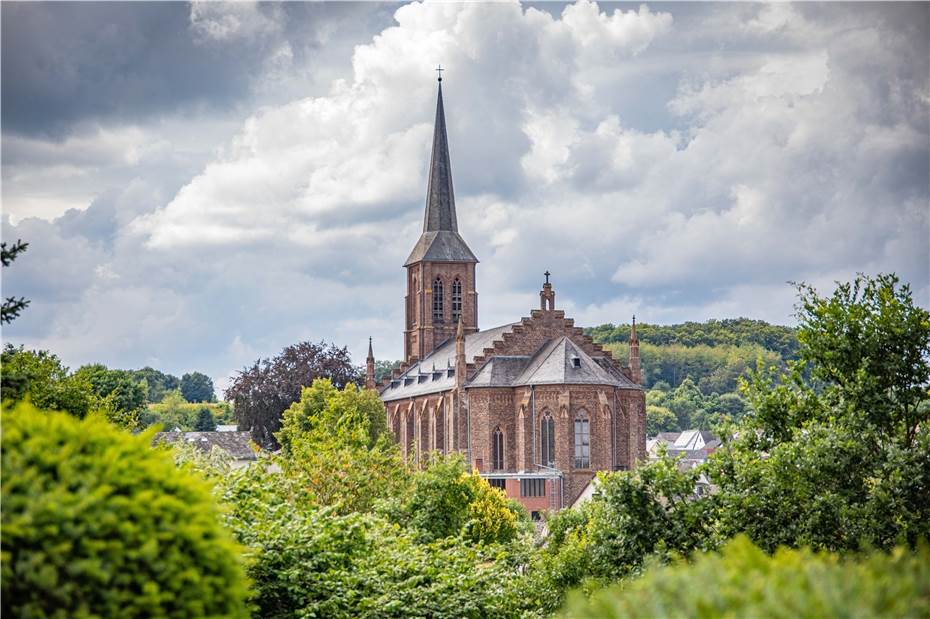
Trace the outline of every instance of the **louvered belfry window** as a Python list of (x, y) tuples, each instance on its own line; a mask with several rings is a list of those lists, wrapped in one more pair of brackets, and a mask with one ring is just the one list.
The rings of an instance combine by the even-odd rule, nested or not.
[(462, 309), (462, 286), (459, 278), (455, 278), (452, 284), (452, 295), (451, 299), (452, 305), (452, 318), (453, 322), (457, 323), (461, 317)]
[(433, 285), (432, 295), (433, 303), (433, 323), (439, 323), (443, 322), (443, 315), (444, 311), (443, 300), (443, 285), (441, 279), (437, 277)]

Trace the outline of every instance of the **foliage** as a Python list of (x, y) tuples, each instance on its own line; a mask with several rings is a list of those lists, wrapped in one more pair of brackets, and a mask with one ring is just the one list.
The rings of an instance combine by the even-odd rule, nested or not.
[(147, 402), (152, 403), (160, 403), (166, 394), (180, 388), (180, 381), (177, 377), (146, 366), (141, 369), (133, 371), (135, 378), (140, 382), (144, 381), (147, 389)]
[(684, 380), (676, 389), (663, 391), (655, 389), (647, 391), (646, 397), (647, 405), (647, 436), (654, 436), (659, 431), (668, 431), (688, 429), (701, 429), (716, 430), (725, 422), (739, 421), (748, 411), (746, 403), (739, 394), (731, 393), (704, 395), (690, 378)]
[(93, 392), (90, 384), (85, 378), (69, 374), (68, 368), (63, 365), (57, 356), (47, 351), (29, 351), (7, 344), (0, 358), (0, 367), (2, 371), (2, 383), (0, 387), (4, 401), (12, 403), (21, 401), (28, 397), (38, 408), (67, 412), (81, 419), (98, 404), (98, 399)]
[(646, 433), (648, 437), (653, 437), (657, 435), (661, 432), (668, 432), (680, 430), (678, 419), (674, 413), (666, 407), (650, 404), (646, 408)]
[(185, 373), (180, 380), (180, 390), (184, 398), (190, 403), (212, 402), (216, 399), (214, 391), (214, 387), (212, 379), (204, 374), (199, 372)]
[(901, 549), (887, 555), (880, 553), (845, 559), (826, 553), (815, 554), (809, 550), (782, 549), (770, 556), (754, 546), (746, 537), (740, 536), (728, 543), (720, 552), (701, 555), (691, 564), (680, 562), (670, 566), (653, 566), (638, 579), (596, 593), (589, 601), (577, 593), (560, 616), (573, 619), (596, 618), (651, 619), (657, 617), (705, 618), (722, 617), (771, 617), (776, 618), (867, 617), (895, 619), (902, 617), (930, 617), (930, 552), (924, 544), (912, 555)]
[(151, 434), (133, 436), (117, 429), (94, 414), (80, 421), (64, 413), (40, 412), (27, 403), (10, 410), (4, 406), (2, 444), (2, 608), (4, 616), (39, 617), (135, 617), (246, 616), (246, 585), (237, 547), (218, 523), (219, 513), (207, 485), (196, 477), (176, 469), (168, 453), (150, 448)]
[(259, 359), (252, 365), (239, 372), (225, 393), (225, 399), (233, 404), (237, 422), (241, 428), (250, 429), (256, 442), (265, 448), (277, 448), (275, 433), (280, 429), (282, 417), (285, 410), (300, 399), (302, 388), (308, 386), (317, 378), (329, 378), (339, 389), (350, 383), (358, 384), (360, 377), (358, 369), (353, 366), (347, 349), (321, 343), (303, 342), (287, 347), (278, 355), (270, 359)]
[(820, 298), (811, 287), (799, 286), (800, 360), (780, 375), (775, 369), (761, 367), (745, 382), (745, 392), (754, 412), (737, 438), (716, 452), (708, 469), (718, 487), (720, 536), (745, 532), (761, 547), (772, 550), (779, 544), (840, 550), (857, 549), (865, 545), (886, 549), (901, 541), (913, 545), (919, 537), (930, 534), (930, 429), (927, 425), (929, 411), (921, 408), (930, 380), (930, 320), (926, 311), (913, 305), (907, 286), (898, 289), (894, 276), (860, 277), (851, 284), (841, 284), (830, 298)]
[(261, 461), (258, 465), (235, 471), (222, 478), (222, 497), (230, 507), (226, 521), (239, 540), (250, 548), (249, 574), (254, 582), (254, 602), (258, 615), (266, 618), (305, 617), (506, 617), (509, 611), (502, 593), (508, 582), (517, 576), (508, 552), (500, 546), (467, 544), (456, 538), (421, 544), (405, 527), (391, 523), (372, 513), (342, 512), (315, 504), (303, 490), (310, 474), (305, 468), (283, 470), (276, 474)]
[(100, 400), (108, 418), (118, 425), (130, 429), (138, 428), (141, 412), (145, 405), (146, 399), (145, 386), (135, 376), (132, 372), (124, 370), (110, 369), (101, 364), (84, 365), (75, 372), (75, 377), (83, 380), (90, 384), (93, 392)]
[(414, 531), (418, 541), (425, 543), (459, 536), (473, 543), (507, 543), (515, 539), (520, 530), (518, 517), (525, 517), (525, 510), (519, 513), (510, 504), (502, 491), (490, 487), (488, 483), (476, 473), (469, 474), (464, 460), (460, 454), (445, 456), (434, 454), (429, 460), (426, 467), (414, 475), (412, 491), (401, 504), (393, 507), (391, 518)]
[[(29, 305), (30, 301), (22, 297), (6, 297), (2, 302), (2, 307), (0, 307), (0, 323), (10, 323), (20, 315), (21, 311)], [(25, 252), (29, 244), (19, 239), (8, 248), (6, 242), (0, 243), (0, 255), (2, 255), (2, 266), (8, 268), (20, 253)]]
[(357, 511), (370, 511), (377, 501), (404, 494), (409, 480), (403, 460), (395, 444), (387, 437), (383, 406), (375, 392), (359, 389), (352, 383), (339, 390), (327, 379), (316, 379), (310, 387), (304, 389), (300, 401), (293, 404), (284, 415), (284, 424), (278, 438), (282, 445), (282, 455), (277, 461), (286, 475), (300, 480), (300, 491), (304, 501), (314, 505), (327, 506), (341, 514)]
[[(650, 344), (656, 346), (679, 345), (683, 347), (696, 347), (700, 346), (715, 347), (760, 347), (776, 353), (784, 359), (792, 359), (796, 357), (798, 346), (795, 330), (789, 327), (769, 324), (763, 321), (744, 318), (737, 319), (709, 320), (703, 323), (690, 322), (674, 325), (653, 325), (645, 323), (637, 323), (637, 336), (641, 344)], [(586, 330), (587, 334), (592, 336), (598, 343), (629, 343), (630, 324), (606, 324)]]
[(276, 437), (285, 453), (289, 453), (298, 437), (310, 435), (314, 439), (326, 439), (335, 435), (339, 440), (372, 448), (387, 431), (387, 423), (383, 405), (376, 391), (360, 389), (354, 384), (348, 384), (341, 390), (329, 379), (318, 379), (302, 390), (300, 400), (291, 405), (284, 413), (282, 428)]
[(644, 464), (629, 472), (598, 473), (598, 486), (592, 499), (581, 506), (561, 511), (548, 521), (551, 533), (547, 545), (532, 565), (518, 597), (535, 601), (544, 612), (555, 612), (567, 589), (580, 586), (590, 590), (604, 583), (636, 574), (648, 558), (657, 557), (666, 560), (677, 554), (687, 554), (696, 549), (705, 548), (711, 539), (712, 502), (706, 499), (697, 500), (694, 494), (699, 470), (680, 471), (675, 460), (663, 457), (656, 461)]
[(214, 421), (214, 426), (229, 416), (229, 405), (223, 402), (215, 403), (190, 403), (185, 400), (178, 389), (166, 394), (158, 404), (150, 404), (141, 416), (141, 426), (147, 427), (157, 424), (161, 424), (163, 431), (173, 431), (177, 429), (184, 431), (192, 431), (196, 430), (197, 421), (203, 409), (210, 411)]
[(394, 369), (399, 368), (402, 363), (400, 360), (391, 361), (385, 360), (376, 360), (374, 369), (375, 379), (375, 383), (380, 383), (383, 378), (390, 376)]
[(217, 425), (213, 414), (209, 407), (201, 406), (197, 414), (197, 417), (194, 424), (194, 430), (201, 432), (211, 432), (216, 430)]

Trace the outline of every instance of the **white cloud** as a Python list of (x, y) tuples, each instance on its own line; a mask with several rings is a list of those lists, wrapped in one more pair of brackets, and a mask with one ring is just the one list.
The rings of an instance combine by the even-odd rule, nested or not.
[[(914, 55), (915, 34), (840, 6), (690, 5), (683, 18), (647, 8), (608, 11), (583, 1), (555, 15), (514, 4), (409, 4), (396, 9), (396, 23), (354, 50), (351, 69), (324, 93), (257, 110), (224, 145), (157, 209), (140, 209), (119, 221), (111, 250), (80, 245), (72, 303), (57, 306), (46, 334), (35, 339), (78, 360), (107, 349), (124, 364), (155, 357), (184, 370), (203, 368), (221, 383), (224, 373), (303, 338), (348, 344), (359, 361), (371, 334), (379, 357), (399, 357), (404, 290), (402, 264), (421, 228), (435, 95), (430, 69), (439, 63), (448, 69), (443, 83), (460, 229), (478, 257), (481, 326), (516, 320), (536, 305), (541, 271), (552, 270), (560, 304), (584, 326), (637, 317), (650, 323), (742, 315), (789, 322), (794, 295), (787, 280), (806, 280), (823, 287), (860, 271), (896, 270), (926, 294), (928, 274), (928, 60)], [(227, 42), (274, 32), (282, 23), (261, 9), (209, 5), (191, 10), (192, 27), (208, 39)], [(301, 71), (294, 49), (275, 40), (266, 71)], [(113, 140), (109, 157), (122, 156), (131, 141)], [(137, 149), (143, 166), (151, 135)]]

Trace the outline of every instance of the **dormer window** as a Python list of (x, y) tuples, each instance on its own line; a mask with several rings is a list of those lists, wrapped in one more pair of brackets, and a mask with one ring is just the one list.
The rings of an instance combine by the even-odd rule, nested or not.
[(571, 359), (572, 367), (575, 368), (580, 368), (581, 366), (581, 361), (580, 357), (576, 355), (572, 355)]

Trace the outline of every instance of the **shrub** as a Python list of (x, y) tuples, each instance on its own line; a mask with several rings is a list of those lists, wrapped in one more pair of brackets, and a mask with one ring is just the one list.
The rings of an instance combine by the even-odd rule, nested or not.
[(170, 452), (150, 448), (151, 435), (131, 436), (93, 414), (83, 420), (61, 413), (39, 411), (24, 402), (2, 413), (2, 595), (3, 616), (15, 617), (142, 617), (245, 616), (247, 588), (238, 548), (220, 525), (219, 514), (207, 482), (175, 467)]
[(836, 555), (802, 550), (780, 549), (771, 557), (756, 547), (743, 535), (728, 543), (720, 552), (701, 555), (691, 564), (683, 563), (662, 567), (654, 565), (639, 578), (598, 592), (589, 600), (577, 592), (570, 600), (561, 616), (574, 618), (638, 618), (671, 617), (708, 619), (715, 617), (764, 617), (779, 618), (868, 617), (873, 618), (930, 617), (930, 552), (925, 544), (912, 554), (900, 549), (891, 554), (875, 554), (859, 558), (839, 559)]

